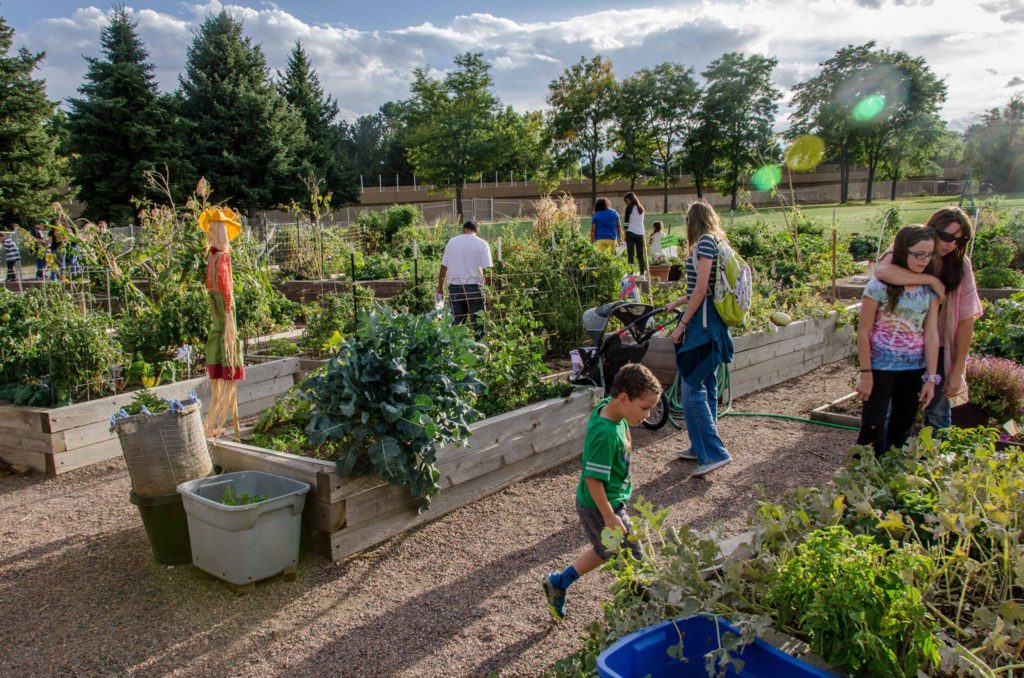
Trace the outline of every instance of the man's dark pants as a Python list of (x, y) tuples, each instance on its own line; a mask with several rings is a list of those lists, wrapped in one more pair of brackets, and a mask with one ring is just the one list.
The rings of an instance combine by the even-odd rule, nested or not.
[(448, 288), (451, 308), (455, 324), (469, 323), (473, 326), (477, 339), (483, 336), (483, 326), (475, 315), (485, 309), (485, 298), (481, 286), (477, 284), (463, 285), (451, 284)]

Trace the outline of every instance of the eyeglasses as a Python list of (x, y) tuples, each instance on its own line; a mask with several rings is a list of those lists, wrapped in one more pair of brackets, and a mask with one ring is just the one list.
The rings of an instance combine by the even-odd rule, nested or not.
[(909, 251), (908, 254), (916, 259), (920, 261), (931, 261), (938, 257), (937, 253), (931, 252), (919, 252)]
[(959, 245), (965, 245), (969, 240), (969, 238), (965, 236), (958, 237), (945, 231), (938, 231), (937, 233), (939, 238), (946, 243), (953, 243), (955, 242)]

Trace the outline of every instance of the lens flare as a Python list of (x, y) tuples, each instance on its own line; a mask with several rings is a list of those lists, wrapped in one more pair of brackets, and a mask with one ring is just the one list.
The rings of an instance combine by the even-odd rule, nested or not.
[(825, 143), (821, 138), (811, 134), (805, 134), (795, 138), (785, 153), (785, 162), (788, 167), (797, 172), (807, 172), (812, 171), (822, 162), (825, 152)]
[(879, 94), (875, 93), (862, 98), (854, 107), (852, 113), (852, 118), (858, 122), (867, 122), (872, 120), (884, 111), (886, 106), (886, 98), (884, 94)]
[(778, 165), (770, 164), (761, 167), (752, 174), (751, 181), (752, 185), (758, 190), (763, 191), (771, 190), (777, 186), (781, 180), (782, 175), (781, 169)]

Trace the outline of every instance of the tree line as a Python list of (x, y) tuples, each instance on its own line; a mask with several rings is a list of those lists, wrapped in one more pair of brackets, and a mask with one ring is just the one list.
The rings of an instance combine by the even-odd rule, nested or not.
[(150, 197), (145, 173), (158, 171), (170, 177), (172, 194), (183, 196), (205, 175), (221, 199), (246, 212), (308, 201), (312, 181), (337, 204), (358, 200), (360, 175), (411, 175), (455, 195), (459, 213), (465, 183), (494, 175), (528, 175), (551, 190), (563, 176), (587, 175), (594, 201), (599, 180), (658, 181), (667, 210), (669, 188), (681, 172), (692, 176), (699, 196), (712, 189), (731, 196), (733, 204), (757, 167), (784, 163), (801, 138), (811, 134), (824, 149), (812, 162), (834, 162), (840, 166), (842, 202), (847, 201), (850, 166), (867, 166), (869, 203), (876, 178), (892, 181), (891, 199), (900, 178), (934, 168), (934, 160), (968, 158), (979, 179), (1002, 191), (1024, 189), (1024, 97), (1015, 94), (1004, 108), (991, 109), (962, 135), (949, 130), (938, 114), (948, 89), (922, 58), (868, 44), (846, 46), (821, 64), (817, 74), (793, 87), (788, 129), (775, 132), (781, 91), (771, 82), (777, 59), (759, 54), (725, 53), (698, 74), (691, 67), (669, 61), (618, 79), (611, 61), (601, 55), (579, 59), (548, 85), (546, 111), (517, 112), (497, 98), (489, 65), (480, 53), (459, 54), (447, 74), (434, 78), (425, 67), (414, 70), (409, 99), (390, 102), (350, 123), (340, 119), (338, 100), (326, 93), (301, 43), (295, 42), (284, 72), (271, 73), (261, 46), (245, 36), (242, 24), (225, 11), (206, 17), (187, 48), (185, 65), (175, 92), (159, 92), (149, 54), (128, 11), (120, 5), (100, 32), (100, 57), (88, 58), (84, 81), (63, 109), (46, 98), (43, 80), (32, 77), (45, 55), (23, 48), (12, 54), (14, 30), (0, 20), (0, 220), (26, 222), (46, 213), (49, 203), (69, 186), (86, 205), (86, 217), (124, 224), (133, 220), (138, 200)]

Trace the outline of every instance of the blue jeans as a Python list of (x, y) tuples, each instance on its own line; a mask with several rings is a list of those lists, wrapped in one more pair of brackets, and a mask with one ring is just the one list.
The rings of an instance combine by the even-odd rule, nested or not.
[[(945, 429), (951, 427), (951, 406), (949, 400), (943, 394), (943, 390), (946, 385), (944, 381), (935, 388), (935, 396), (932, 401), (924, 411), (924, 420), (925, 426), (930, 426), (937, 430)], [(940, 348), (938, 360), (938, 367), (937, 371), (945, 380), (944, 361), (944, 348)]]
[(717, 370), (712, 370), (699, 387), (689, 387), (683, 379), (679, 380), (685, 420), (693, 451), (701, 465), (729, 459), (730, 456), (718, 434), (716, 421), (717, 417)]

